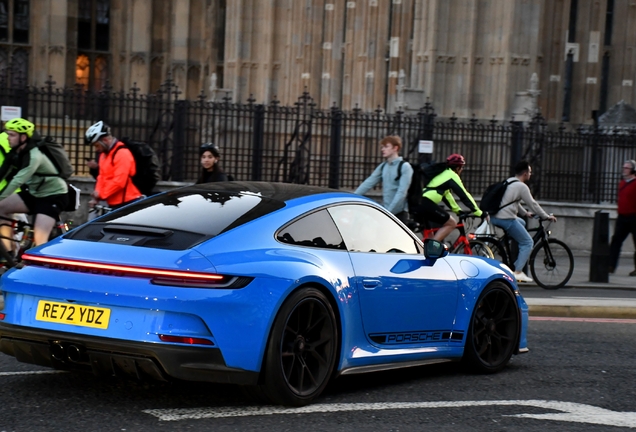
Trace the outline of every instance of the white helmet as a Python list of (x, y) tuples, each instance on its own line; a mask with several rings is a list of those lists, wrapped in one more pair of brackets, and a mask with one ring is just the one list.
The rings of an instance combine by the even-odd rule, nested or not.
[(85, 142), (87, 145), (91, 145), (97, 141), (104, 136), (110, 135), (110, 127), (102, 121), (99, 121), (88, 128), (85, 134)]

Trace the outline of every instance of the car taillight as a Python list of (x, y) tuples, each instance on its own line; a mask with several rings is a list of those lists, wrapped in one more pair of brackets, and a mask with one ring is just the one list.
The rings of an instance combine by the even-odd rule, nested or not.
[(122, 265), (83, 261), (79, 260), (58, 258), (23, 254), (22, 261), (27, 264), (31, 263), (60, 268), (67, 268), (71, 270), (83, 270), (87, 272), (99, 272), (137, 276), (143, 276), (153, 278), (164, 278), (191, 281), (221, 282), (226, 278), (221, 275), (197, 272), (161, 269)]
[(169, 335), (164, 335), (160, 334), (159, 337), (161, 341), (166, 342), (180, 343), (194, 345), (214, 345), (214, 343), (208, 339), (200, 338), (188, 337)]

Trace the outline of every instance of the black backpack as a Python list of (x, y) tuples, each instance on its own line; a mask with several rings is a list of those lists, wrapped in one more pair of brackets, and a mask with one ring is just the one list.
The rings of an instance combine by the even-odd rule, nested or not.
[(496, 214), (501, 209), (519, 201), (519, 199), (501, 206), (503, 196), (509, 184), (519, 181), (517, 180), (513, 180), (511, 181), (506, 180), (489, 185), (485, 191), (480, 202), (480, 209), (492, 215)]
[[(62, 179), (67, 180), (72, 175), (74, 171), (67, 154), (61, 143), (56, 142), (54, 138), (47, 136), (45, 138), (37, 142), (38, 149), (50, 160), (58, 172), (57, 176), (61, 177)], [(67, 191), (68, 199), (66, 207), (62, 209), (63, 211), (72, 212), (77, 210), (80, 205), (80, 190), (73, 185), (67, 182), (68, 193)]]
[(52, 163), (58, 172), (57, 176), (58, 176), (66, 180), (73, 174), (74, 169), (62, 144), (55, 141), (55, 139), (47, 135), (45, 138), (37, 142), (37, 147)]
[[(136, 165), (136, 173), (132, 178), (132, 182), (139, 190), (143, 194), (147, 196), (152, 195), (154, 188), (161, 177), (159, 158), (151, 146), (147, 142), (133, 141), (126, 137), (119, 140), (131, 151)], [(118, 147), (113, 155), (113, 164), (116, 153), (122, 147)]]
[(447, 165), (446, 163), (439, 163), (435, 164), (421, 163), (417, 164), (409, 162), (403, 159), (398, 166), (398, 175), (395, 180), (399, 181), (401, 174), (401, 168), (404, 163), (409, 163), (413, 169), (413, 173), (410, 185), (407, 194), (407, 202), (410, 211), (421, 204), (423, 190), (426, 186), (434, 177), (442, 172), (446, 169)]

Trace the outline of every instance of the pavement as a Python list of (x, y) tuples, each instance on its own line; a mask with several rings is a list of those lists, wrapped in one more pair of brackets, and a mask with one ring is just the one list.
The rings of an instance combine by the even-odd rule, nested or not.
[(536, 316), (591, 318), (629, 319), (636, 319), (636, 277), (628, 275), (634, 269), (632, 256), (622, 256), (618, 267), (614, 273), (608, 275), (608, 282), (590, 282), (590, 268), (594, 260), (587, 252), (576, 252), (574, 259), (574, 269), (572, 277), (565, 287), (555, 290), (545, 290), (535, 284), (527, 283), (519, 283), (520, 291), (528, 304), (531, 317)]

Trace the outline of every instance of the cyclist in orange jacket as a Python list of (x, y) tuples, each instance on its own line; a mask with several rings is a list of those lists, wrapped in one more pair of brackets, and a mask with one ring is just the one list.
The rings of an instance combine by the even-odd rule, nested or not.
[(136, 173), (135, 161), (131, 152), (124, 144), (111, 134), (110, 127), (101, 120), (90, 127), (85, 134), (85, 143), (93, 146), (99, 154), (99, 173), (97, 177), (95, 189), (88, 206), (93, 207), (101, 200), (107, 201), (109, 208), (116, 209), (144, 197), (131, 179)]

